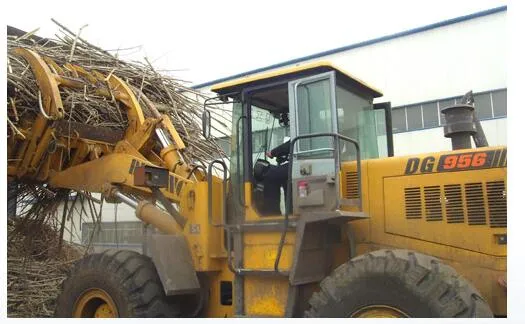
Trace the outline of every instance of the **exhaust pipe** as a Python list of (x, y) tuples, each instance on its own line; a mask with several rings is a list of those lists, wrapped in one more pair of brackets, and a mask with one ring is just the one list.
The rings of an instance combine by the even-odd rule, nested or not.
[(444, 136), (451, 139), (453, 150), (468, 149), (472, 147), (471, 142), (471, 135), (474, 140), (476, 147), (485, 147), (489, 145), (480, 122), (475, 111), (474, 102), (472, 91), (470, 91), (463, 96), (460, 104), (455, 105), (443, 108), (441, 111), (445, 116)]

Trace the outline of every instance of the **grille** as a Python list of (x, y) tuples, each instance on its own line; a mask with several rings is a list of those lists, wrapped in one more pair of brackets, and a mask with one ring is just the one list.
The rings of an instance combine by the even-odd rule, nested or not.
[(483, 192), (483, 188), (482, 183), (466, 183), (465, 186), (465, 193), (466, 199), (467, 209), (468, 225), (486, 225), (486, 214), (484, 202)]
[(358, 189), (358, 181), (357, 172), (346, 172), (345, 175), (346, 181), (346, 185), (345, 198), (350, 199), (357, 199), (359, 198)]
[(422, 214), (421, 207), (421, 191), (419, 187), (413, 187), (411, 188), (405, 188), (404, 193), (405, 193), (405, 197), (406, 219), (416, 219), (421, 218)]
[(462, 198), (461, 185), (457, 184), (452, 184), (450, 185), (445, 185), (444, 187), (446, 206), (446, 213), (447, 223), (460, 223), (464, 222), (464, 218), (463, 205)]
[(427, 187), (424, 187), (425, 208), (426, 220), (429, 221), (442, 221), (442, 206), (440, 196), (441, 198), (441, 191), (440, 186), (431, 186)]
[(490, 227), (507, 227), (507, 211), (506, 192), (505, 185), (504, 181), (496, 181), (494, 182), (486, 182), (486, 187), (488, 200)]
[[(426, 221), (442, 221), (445, 216), (447, 223), (465, 223), (465, 211), (469, 225), (487, 225), (487, 221), (490, 227), (507, 227), (507, 212), (506, 189), (504, 180), (484, 183), (480, 182), (475, 183), (457, 184), (451, 184), (443, 186), (409, 187), (404, 189), (406, 214), (407, 219), (422, 219), (422, 204), (424, 203), (424, 212)], [(422, 203), (422, 194), (424, 199)], [(443, 197), (445, 201), (443, 206)]]

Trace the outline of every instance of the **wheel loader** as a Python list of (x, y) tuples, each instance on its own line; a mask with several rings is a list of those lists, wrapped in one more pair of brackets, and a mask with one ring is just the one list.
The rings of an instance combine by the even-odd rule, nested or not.
[[(119, 133), (80, 124), (67, 125), (60, 96), (61, 87), (84, 88), (81, 80), (71, 80), (48, 66), (53, 63), (28, 49), (18, 48), (13, 52), (30, 63), (42, 95), (40, 114), (8, 142), (8, 178), (46, 182), (49, 187), (101, 193), (106, 201), (126, 204), (134, 208), (139, 219), (155, 229), (144, 237), (144, 253), (116, 249), (88, 255), (76, 263), (63, 283), (56, 305), (56, 317), (481, 317), (506, 316), (506, 147), (471, 147), (471, 137), (482, 132), (469, 103), (444, 109), (445, 135), (451, 138), (454, 150), (408, 156), (394, 156), (390, 104), (373, 102), (382, 92), (327, 62), (316, 62), (271, 71), (217, 84), (212, 89), (218, 97), (206, 101), (202, 122), (204, 137), (210, 137), (210, 106), (226, 103), (232, 107), (230, 163), (218, 158), (204, 166), (193, 166), (185, 160), (185, 145), (167, 115), (159, 113), (152, 102), (142, 108), (127, 83), (115, 76), (82, 70), (106, 81), (109, 87), (92, 90), (118, 101), (129, 121), (127, 130)], [(71, 158), (63, 155), (67, 146), (74, 149)]]

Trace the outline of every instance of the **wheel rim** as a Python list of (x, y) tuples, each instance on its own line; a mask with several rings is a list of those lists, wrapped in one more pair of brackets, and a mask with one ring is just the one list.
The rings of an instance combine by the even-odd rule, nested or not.
[(73, 317), (104, 318), (113, 318), (118, 317), (118, 311), (116, 306), (114, 302), (107, 292), (101, 289), (97, 288), (92, 288), (94, 289), (89, 289), (82, 293), (75, 303), (73, 314)]
[(360, 309), (353, 313), (352, 313), (350, 317), (359, 318), (403, 318), (410, 317), (406, 313), (394, 307), (385, 305), (370, 305), (372, 306), (367, 306)]

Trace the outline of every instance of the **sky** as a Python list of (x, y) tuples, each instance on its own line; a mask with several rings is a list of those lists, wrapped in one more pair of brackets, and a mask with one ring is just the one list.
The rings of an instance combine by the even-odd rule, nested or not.
[(19, 2), (9, 1), (7, 5), (6, 24), (29, 32), (39, 27), (37, 35), (53, 38), (59, 27), (50, 20), (53, 18), (74, 32), (87, 24), (79, 36), (104, 49), (119, 49), (135, 47), (131, 50), (119, 50), (119, 58), (141, 61), (146, 56), (155, 67), (194, 85), (292, 59), (425, 25), (508, 4), (502, 0), (379, 1), (375, 0), (361, 1), (273, 1), (238, 1), (232, 0), (210, 1), (103, 1), (93, 0), (88, 2), (58, 1), (24, 1), (24, 6), (30, 10), (20, 10)]

